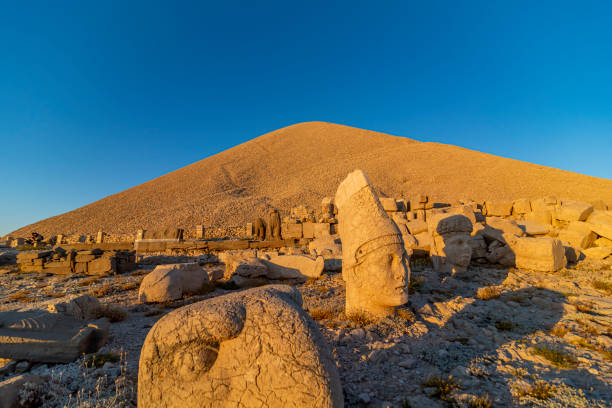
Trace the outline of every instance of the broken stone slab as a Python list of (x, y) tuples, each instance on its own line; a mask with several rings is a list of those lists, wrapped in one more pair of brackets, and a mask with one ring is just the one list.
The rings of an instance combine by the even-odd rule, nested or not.
[(47, 306), (47, 310), (52, 313), (57, 313), (83, 320), (90, 320), (98, 318), (102, 307), (98, 299), (89, 295), (77, 295), (65, 299), (57, 300)]
[(40, 251), (22, 251), (18, 253), (17, 258), (17, 263), (21, 263), (29, 261), (36, 259), (50, 257), (53, 253), (53, 251), (47, 250), (44, 250)]
[(571, 200), (563, 200), (560, 204), (555, 207), (555, 218), (559, 220), (566, 221), (582, 221), (586, 220), (589, 215), (593, 212), (593, 206), (589, 203), (579, 201)]
[(601, 247), (612, 247), (612, 240), (602, 237), (600, 237), (594, 241), (594, 246)]
[(41, 310), (31, 310), (22, 312), (0, 312), (0, 357), (44, 363), (68, 363), (73, 361), (83, 354), (95, 352), (104, 344), (108, 331), (108, 322), (99, 321), (89, 324), (73, 317)]
[(281, 233), (283, 239), (298, 239), (302, 238), (302, 223), (283, 223), (281, 227)]
[(270, 285), (205, 300), (170, 312), (156, 323), (147, 336), (140, 356), (138, 382), (138, 406), (142, 408), (179, 406), (183, 408), (257, 406), (297, 408), (302, 407), (338, 408), (343, 406), (343, 394), (341, 382), (330, 349), (314, 322), (302, 309), (302, 298), (295, 288), (282, 285)]
[(388, 212), (397, 212), (398, 210), (397, 204), (395, 199), (393, 198), (383, 197), (379, 197), (380, 202), (383, 207), (384, 210)]
[(486, 216), (503, 217), (509, 216), (512, 214), (512, 210), (513, 202), (511, 201), (506, 201), (488, 200), (485, 202)]
[(115, 257), (102, 257), (93, 260), (87, 263), (87, 273), (90, 275), (103, 275), (116, 274), (117, 270), (117, 263)]
[(560, 240), (546, 237), (540, 238), (521, 237), (521, 238), (512, 239), (508, 244), (515, 256), (515, 266), (520, 269), (525, 269), (546, 272), (554, 272), (566, 266), (567, 262), (565, 255), (565, 249)]
[(594, 232), (598, 235), (605, 238), (610, 239), (612, 240), (612, 225), (600, 224), (591, 224), (591, 227), (593, 231)]
[(262, 260), (269, 270), (267, 277), (271, 279), (301, 279), (316, 278), (320, 277), (324, 269), (324, 258), (321, 256), (313, 257), (306, 255), (279, 255), (273, 256), (266, 260)]
[(315, 239), (308, 244), (308, 248), (310, 253), (315, 256), (320, 255), (325, 257), (330, 256), (341, 256), (342, 250), (342, 246), (339, 237), (337, 236), (328, 235)]
[(525, 214), (529, 212), (531, 212), (531, 203), (529, 199), (524, 198), (513, 201), (513, 205), (512, 210), (512, 214), (516, 214), (520, 215)]
[(535, 221), (527, 220), (519, 220), (515, 222), (524, 232), (524, 233), (530, 236), (547, 235), (550, 231), (550, 227), (546, 225), (543, 225)]
[(595, 210), (588, 216), (587, 220), (590, 224), (599, 225), (607, 225), (612, 226), (612, 216), (609, 211), (605, 211)]
[(267, 265), (263, 261), (258, 258), (254, 257), (249, 257), (251, 258), (242, 259), (237, 263), (234, 272), (237, 275), (246, 278), (253, 278), (264, 277), (268, 275), (269, 271)]
[(140, 286), (138, 297), (140, 303), (157, 302), (163, 302), (181, 299), (185, 294), (192, 293), (197, 293), (203, 289), (204, 285), (210, 282), (208, 276), (198, 264), (199, 263), (186, 263), (163, 265), (157, 266), (152, 272), (145, 276)]
[(585, 249), (581, 252), (583, 252), (586, 258), (590, 259), (601, 260), (606, 258), (612, 255), (612, 247), (595, 247), (591, 248)]
[(423, 232), (427, 232), (428, 228), (427, 224), (425, 221), (419, 220), (412, 220), (408, 222), (407, 221), (406, 225), (411, 235), (416, 235)]
[(559, 231), (557, 238), (566, 243), (574, 247), (585, 249), (591, 247), (597, 236), (592, 231), (592, 227), (587, 223), (583, 222), (573, 221), (568, 224), (568, 229)]
[(4, 381), (0, 382), (0, 408), (17, 408), (22, 407), (19, 401), (19, 394), (24, 385), (28, 383), (38, 385), (46, 383), (51, 378), (48, 376), (42, 376), (31, 374), (23, 374)]
[(524, 233), (524, 232), (514, 220), (510, 220), (499, 217), (494, 217), (486, 216), (486, 225), (496, 230), (502, 234), (506, 233), (510, 234), (521, 237)]
[(552, 212), (548, 210), (534, 210), (534, 211), (523, 214), (523, 219), (532, 221), (537, 222), (544, 225), (552, 225)]

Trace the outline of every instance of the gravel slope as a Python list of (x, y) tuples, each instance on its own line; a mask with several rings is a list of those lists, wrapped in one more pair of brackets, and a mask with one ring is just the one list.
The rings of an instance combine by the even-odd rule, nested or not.
[(461, 198), (484, 199), (498, 198), (513, 199), (524, 197), (533, 198), (548, 195), (586, 200), (602, 199), (612, 206), (612, 180), (592, 177), (487, 154), (450, 145), (426, 143), (376, 132), (322, 122), (307, 122), (280, 129), (150, 181), (69, 212), (43, 220), (15, 231), (12, 235), (24, 236), (35, 230), (44, 235), (76, 233), (92, 234), (100, 229), (113, 233), (132, 233), (140, 228), (151, 229), (177, 226), (188, 228), (198, 224), (234, 226), (241, 225), (264, 213), (268, 206), (278, 207), (284, 214), (293, 206), (304, 203), (317, 209), (322, 197), (333, 195), (340, 181), (355, 168), (363, 168), (383, 194), (396, 197), (424, 193), (442, 203)]

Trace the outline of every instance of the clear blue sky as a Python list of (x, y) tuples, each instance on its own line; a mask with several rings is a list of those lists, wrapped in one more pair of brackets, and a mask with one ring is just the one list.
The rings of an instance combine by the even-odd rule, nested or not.
[(0, 234), (83, 205), (151, 179), (275, 129), (298, 122), (320, 120), (355, 126), (421, 140), (453, 144), (494, 154), (612, 179), (612, 7), (609, 2), (394, 1), (370, 2), (352, 1), (293, 2), (199, 1), (4, 2), (0, 16), (0, 146), (2, 169), (0, 180)]

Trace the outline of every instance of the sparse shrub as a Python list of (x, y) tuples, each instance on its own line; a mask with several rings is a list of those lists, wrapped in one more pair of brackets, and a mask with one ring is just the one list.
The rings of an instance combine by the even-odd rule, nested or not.
[(494, 325), (498, 330), (503, 331), (509, 331), (513, 329), (514, 328), (514, 324), (510, 321), (506, 319), (501, 319), (503, 320), (496, 321)]
[(501, 295), (501, 290), (499, 287), (493, 286), (486, 286), (488, 287), (479, 288), (477, 292), (476, 297), (483, 300), (488, 300), (492, 299), (497, 298)]
[(23, 245), (18, 247), (17, 246), (17, 251), (21, 251), (40, 250), (47, 250), (51, 248), (47, 246), (39, 246), (27, 245)]
[(397, 316), (408, 322), (413, 322), (415, 321), (415, 317), (411, 310), (410, 310), (406, 308), (401, 308), (396, 310), (396, 312)]
[(492, 403), (490, 400), (488, 395), (487, 395), (483, 397), (476, 397), (471, 400), (468, 405), (469, 408), (492, 408)]
[(511, 375), (517, 378), (523, 378), (528, 375), (528, 371), (521, 367), (517, 367), (519, 368), (513, 368), (510, 372)]
[(531, 385), (525, 389), (518, 389), (518, 396), (530, 396), (537, 399), (542, 400), (546, 400), (552, 397), (555, 390), (555, 388), (553, 385), (541, 380), (540, 380)]
[(107, 295), (110, 294), (113, 288), (110, 284), (106, 284), (94, 288), (90, 288), (89, 293), (91, 296), (98, 297), (102, 297)]
[(408, 288), (409, 294), (413, 294), (418, 291), (423, 286), (424, 282), (424, 278), (422, 277), (417, 277), (409, 280)]
[(429, 377), (422, 385), (423, 387), (427, 387), (436, 389), (435, 393), (432, 395), (444, 401), (451, 402), (455, 399), (451, 395), (453, 391), (460, 389), (460, 385), (451, 375), (445, 378), (435, 375)]
[(612, 294), (612, 282), (608, 282), (601, 280), (593, 280), (591, 283), (594, 288), (600, 290), (607, 292), (608, 294)]
[(13, 301), (17, 301), (27, 303), (33, 302), (35, 300), (30, 297), (32, 291), (28, 290), (21, 290), (8, 295), (8, 299)]
[(119, 288), (120, 290), (125, 291), (131, 290), (139, 288), (140, 284), (137, 282), (126, 282), (121, 284), (120, 283)]
[(578, 311), (584, 313), (592, 313), (593, 311), (593, 306), (594, 306), (592, 302), (581, 302), (575, 301), (577, 302), (571, 302), (571, 303), (577, 310)]
[(123, 321), (127, 317), (127, 313), (121, 306), (115, 305), (107, 305), (102, 307), (99, 314), (100, 317), (105, 317), (109, 319), (111, 323)]
[(375, 322), (375, 320), (369, 315), (363, 312), (353, 312), (353, 313), (346, 315), (346, 318), (359, 326), (364, 327)]
[(546, 346), (535, 346), (532, 350), (533, 354), (541, 356), (556, 366), (562, 368), (571, 368), (576, 365), (576, 361), (574, 357), (568, 353), (564, 351)]
[(120, 361), (121, 357), (120, 353), (112, 352), (107, 353), (96, 353), (91, 355), (86, 358), (84, 363), (86, 367), (93, 368), (93, 367), (98, 368), (102, 367), (106, 362), (116, 363)]
[(599, 330), (598, 332), (597, 328), (590, 324), (589, 323), (589, 322), (584, 319), (579, 319), (575, 321), (581, 326), (582, 331), (586, 334), (595, 335), (599, 335)]
[(338, 314), (337, 310), (328, 307), (326, 308), (316, 308), (309, 310), (309, 314), (313, 319), (318, 321), (319, 320), (331, 319), (337, 316)]
[(564, 324), (557, 324), (550, 332), (550, 334), (561, 338), (565, 336), (569, 331), (568, 327)]
[(325, 292), (329, 291), (329, 288), (323, 285), (320, 285), (315, 288), (318, 292)]
[(606, 360), (612, 360), (612, 352), (611, 352), (607, 350), (602, 346), (589, 343), (586, 339), (582, 338), (577, 339), (579, 340), (572, 341), (572, 345), (573, 344), (579, 347), (586, 348), (593, 351), (596, 351), (602, 354)]

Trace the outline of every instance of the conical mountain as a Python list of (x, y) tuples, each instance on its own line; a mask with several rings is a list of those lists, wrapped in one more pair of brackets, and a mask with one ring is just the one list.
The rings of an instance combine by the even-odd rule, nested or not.
[(316, 209), (324, 196), (333, 196), (340, 181), (352, 170), (362, 168), (383, 195), (408, 198), (412, 194), (427, 194), (439, 202), (450, 202), (464, 197), (477, 200), (535, 198), (547, 195), (589, 201), (600, 199), (612, 205), (612, 180), (593, 177), (483, 153), (451, 145), (424, 142), (346, 126), (321, 122), (306, 122), (282, 128), (142, 184), (69, 212), (46, 219), (20, 229), (12, 234), (24, 236), (34, 230), (45, 235), (61, 233), (94, 233), (99, 230), (115, 233), (134, 233), (138, 228), (153, 229), (175, 226), (187, 228), (200, 224), (211, 226), (240, 226), (265, 213), (270, 206), (278, 208), (284, 216), (292, 206), (303, 204)]

